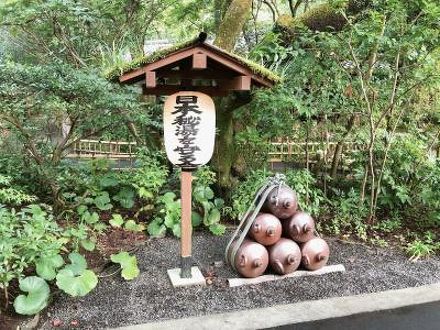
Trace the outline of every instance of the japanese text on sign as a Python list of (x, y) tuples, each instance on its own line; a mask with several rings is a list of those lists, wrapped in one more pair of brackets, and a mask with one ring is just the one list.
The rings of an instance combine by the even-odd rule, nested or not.
[(182, 91), (168, 97), (164, 106), (164, 129), (165, 147), (169, 160), (175, 165), (185, 169), (192, 169), (205, 164), (210, 160), (213, 152), (215, 136), (215, 108), (213, 100), (207, 95), (199, 92)]
[(178, 114), (172, 124), (176, 125), (175, 133), (181, 145), (173, 149), (180, 155), (179, 159), (180, 163), (176, 164), (182, 167), (187, 167), (196, 166), (199, 164), (195, 164), (196, 158), (193, 152), (201, 150), (195, 143), (197, 134), (199, 130), (198, 127), (200, 124), (200, 117), (198, 116), (201, 112), (197, 103), (197, 96), (190, 96), (177, 96), (175, 110), (172, 114)]

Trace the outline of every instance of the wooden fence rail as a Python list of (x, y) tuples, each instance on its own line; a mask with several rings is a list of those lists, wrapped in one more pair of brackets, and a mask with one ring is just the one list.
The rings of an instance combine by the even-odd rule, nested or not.
[[(330, 142), (326, 144), (318, 142), (308, 142), (310, 143), (303, 142), (284, 141), (280, 142), (271, 142), (271, 149), (269, 153), (269, 162), (287, 162), (305, 158), (308, 153), (311, 163), (315, 163), (326, 158), (326, 162), (331, 162), (333, 156), (338, 142)], [(347, 157), (352, 158), (353, 154), (362, 150), (365, 146), (354, 142), (343, 142), (341, 157), (345, 159)]]
[(136, 142), (116, 141), (87, 140), (86, 140), (81, 140), (74, 144), (72, 149), (68, 155), (69, 158), (108, 158), (115, 159), (134, 158), (136, 154), (137, 148)]
[[(304, 163), (315, 164), (319, 162), (323, 162), (330, 165), (338, 142), (321, 143), (319, 142), (297, 142), (286, 139), (278, 139), (271, 142), (271, 147), (269, 153), (269, 164), (289, 162)], [(126, 160), (132, 163), (135, 159), (137, 148), (136, 142), (116, 141), (86, 140), (79, 140), (66, 157), (79, 159), (84, 158), (106, 158), (117, 161)], [(355, 154), (365, 149), (365, 145), (354, 142), (346, 142), (343, 144), (340, 161), (342, 167), (349, 165), (353, 162)], [(430, 150), (430, 156), (439, 158), (440, 154), (440, 145), (435, 145)]]

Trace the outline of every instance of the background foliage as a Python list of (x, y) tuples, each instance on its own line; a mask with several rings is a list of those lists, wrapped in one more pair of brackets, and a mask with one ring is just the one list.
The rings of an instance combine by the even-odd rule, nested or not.
[[(46, 307), (50, 297), (49, 283), (74, 296), (85, 295), (96, 286), (98, 278), (83, 256), (96, 252), (103, 235), (119, 232), (160, 237), (167, 234), (180, 235), (179, 171), (168, 164), (162, 149), (162, 98), (153, 99), (140, 96), (140, 88), (124, 87), (106, 80), (103, 73), (132, 59), (150, 53), (152, 45), (182, 42), (205, 30), (215, 43), (270, 68), (284, 78), (275, 88), (234, 95), (217, 102), (217, 152), (211, 164), (195, 173), (192, 225), (218, 235), (224, 234), (228, 220), (237, 220), (247, 208), (258, 188), (273, 171), (268, 170), (272, 140), (281, 139), (304, 143), (306, 152), (286, 165), (287, 183), (298, 192), (300, 207), (314, 215), (321, 231), (384, 246), (395, 240), (415, 259), (439, 252), (440, 197), (439, 193), (440, 81), (440, 6), (436, 0), (319, 0), (311, 1), (214, 0), (154, 1), (120, 0), (5, 0), (0, 6), (0, 284), (4, 309), (14, 306), (18, 313), (34, 314)], [(86, 138), (137, 142), (136, 165), (125, 171), (114, 171), (112, 163), (105, 160), (77, 161), (66, 157), (76, 142)], [(124, 250), (109, 257), (119, 268), (124, 279), (131, 280), (139, 273), (135, 256)], [(355, 143), (359, 148), (348, 156), (343, 149), (346, 142)], [(308, 153), (311, 142), (319, 146), (315, 156)], [(22, 295), (9, 293), (10, 287), (23, 291)]]

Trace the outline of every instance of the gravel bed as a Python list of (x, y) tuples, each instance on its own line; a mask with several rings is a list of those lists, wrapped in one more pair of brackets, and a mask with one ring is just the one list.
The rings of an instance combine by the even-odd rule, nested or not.
[(326, 238), (330, 246), (331, 252), (329, 264), (344, 264), (347, 270), (345, 273), (337, 273), (299, 278), (289, 278), (277, 281), (231, 288), (227, 286), (226, 278), (238, 277), (228, 266), (213, 265), (214, 262), (223, 260), (223, 252), (231, 233), (218, 238), (203, 232), (196, 232), (193, 239), (194, 256), (205, 275), (212, 276), (212, 285), (205, 287), (192, 287), (173, 289), (165, 271), (178, 266), (179, 241), (173, 238), (150, 239), (136, 252), (141, 273), (138, 278), (130, 282), (125, 281), (118, 275), (100, 279), (97, 288), (85, 297), (73, 299), (63, 294), (56, 295), (53, 302), (40, 322), (40, 329), (53, 329), (51, 321), (60, 319), (63, 324), (60, 328), (72, 328), (71, 321), (79, 325), (75, 328), (88, 329), (98, 329), (143, 323), (160, 320), (217, 313), (311, 300), (340, 296), (344, 296), (417, 286), (440, 282), (440, 260), (438, 256), (418, 262), (410, 262), (402, 252), (394, 249), (374, 248), (355, 243), (345, 243), (333, 238)]

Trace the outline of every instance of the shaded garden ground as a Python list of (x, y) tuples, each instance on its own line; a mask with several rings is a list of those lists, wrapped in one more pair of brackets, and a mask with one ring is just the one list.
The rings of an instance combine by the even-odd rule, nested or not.
[[(230, 268), (224, 265), (220, 266), (215, 262), (223, 260), (223, 254), (230, 232), (221, 237), (216, 237), (204, 232), (197, 232), (194, 236), (194, 257), (212, 284), (206, 287), (193, 287), (173, 289), (166, 275), (166, 269), (177, 267), (179, 243), (177, 239), (169, 237), (162, 239), (148, 239), (145, 244), (138, 247), (136, 253), (141, 273), (139, 277), (130, 282), (126, 282), (118, 275), (101, 278), (97, 288), (84, 298), (74, 299), (63, 294), (55, 295), (53, 303), (41, 316), (39, 329), (52, 329), (54, 322), (61, 328), (73, 328), (72, 324), (84, 329), (95, 329), (137, 324), (160, 320), (262, 307), (337, 296), (344, 296), (417, 286), (440, 282), (440, 257), (436, 256), (427, 260), (412, 262), (400, 251), (392, 248), (387, 249), (370, 247), (357, 243), (344, 242), (333, 238), (326, 238), (329, 242), (331, 250), (330, 264), (343, 263), (347, 269), (346, 273), (337, 273), (314, 277), (294, 278), (254, 285), (232, 288), (227, 287), (227, 278), (237, 276)], [(104, 273), (111, 274), (114, 269), (105, 269)]]

